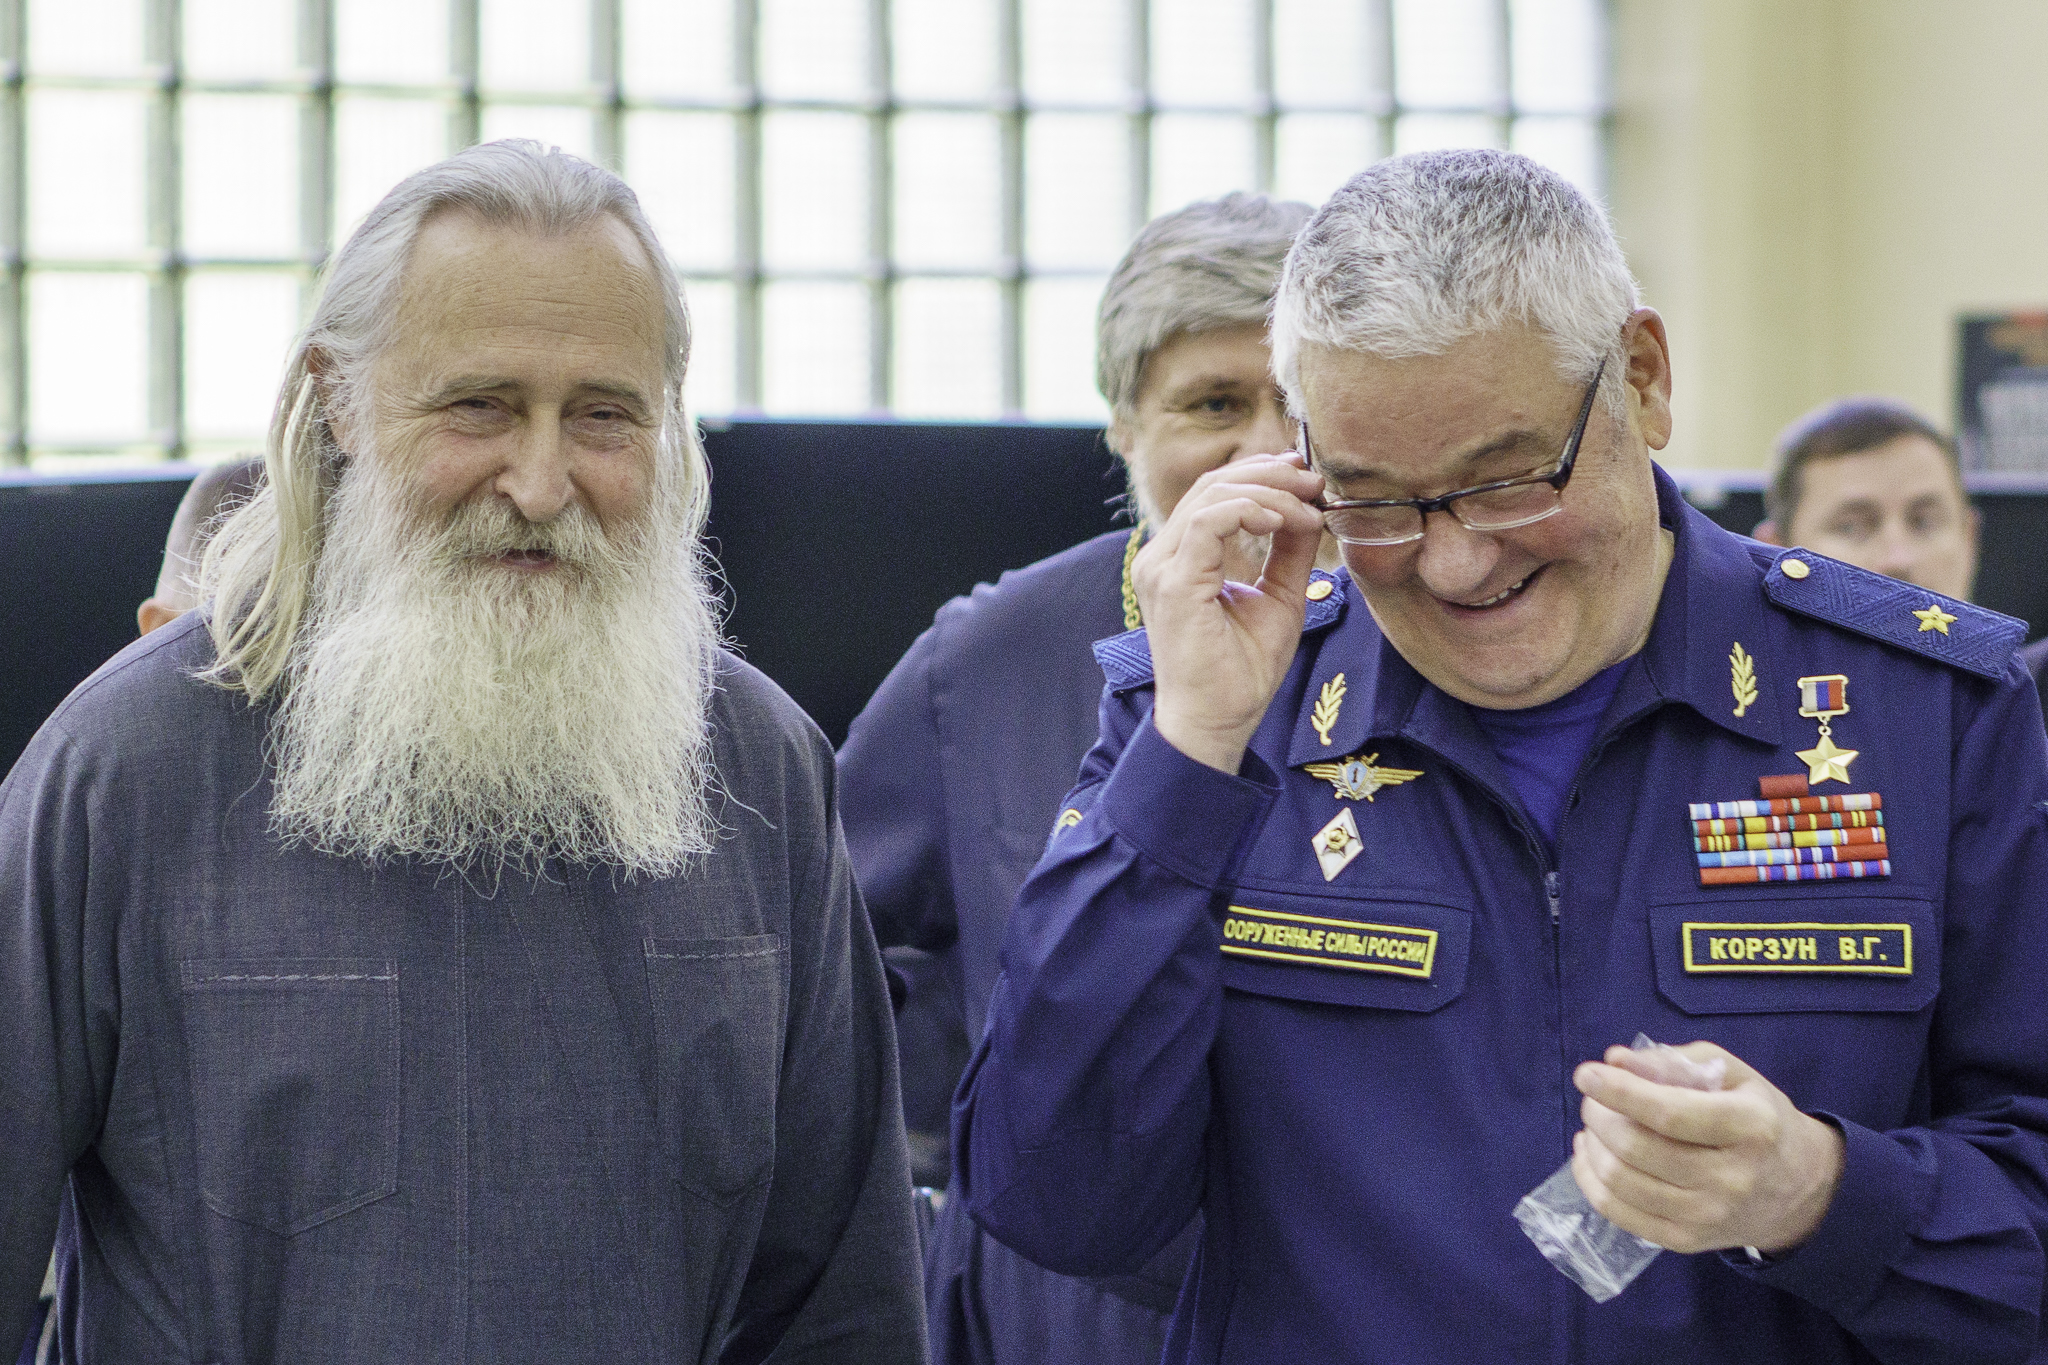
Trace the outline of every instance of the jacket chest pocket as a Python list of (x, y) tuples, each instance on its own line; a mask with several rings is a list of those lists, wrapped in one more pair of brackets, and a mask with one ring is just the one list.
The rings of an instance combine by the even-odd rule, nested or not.
[(648, 938), (644, 943), (656, 1052), (656, 1103), (659, 1131), (677, 1181), (685, 1188), (713, 1202), (726, 1202), (767, 1181), (772, 1174), (777, 1103), (787, 1001), (788, 953), (781, 935), (771, 933), (730, 938), (687, 940)]
[(1696, 1015), (1788, 1013), (1913, 1013), (1930, 1006), (1938, 993), (1941, 967), (1940, 929), (1934, 906), (1926, 900), (1898, 897), (1813, 895), (1796, 898), (1695, 900), (1651, 905), (1649, 913), (1659, 993), (1683, 1012)]
[(399, 1127), (399, 1004), (397, 967), (392, 961), (352, 959), (186, 960), (181, 976), (202, 1198), (215, 1213), (289, 1237), (396, 1192)]
[(1810, 894), (1802, 897), (1704, 898), (1649, 906), (1658, 992), (1689, 1019), (1685, 1032), (1719, 1043), (1762, 1073), (1803, 1111), (1825, 1110), (1879, 1131), (1926, 1119), (1928, 1038), (1940, 985), (1942, 949), (1938, 908), (1925, 899)]
[(1227, 991), (1288, 1000), (1429, 1014), (1452, 1003), (1464, 990), (1470, 951), (1471, 911), (1419, 896), (1390, 893), (1370, 899), (1318, 896), (1246, 887), (1234, 889), (1220, 913), (1221, 981)]

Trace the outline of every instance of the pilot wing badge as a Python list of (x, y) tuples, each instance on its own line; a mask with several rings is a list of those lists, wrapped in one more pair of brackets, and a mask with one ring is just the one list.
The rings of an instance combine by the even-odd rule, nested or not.
[(1311, 776), (1333, 784), (1336, 799), (1354, 801), (1361, 799), (1371, 802), (1377, 792), (1385, 788), (1409, 782), (1425, 775), (1423, 771), (1380, 766), (1376, 765), (1377, 753), (1353, 755), (1338, 761), (1303, 764), (1303, 770)]

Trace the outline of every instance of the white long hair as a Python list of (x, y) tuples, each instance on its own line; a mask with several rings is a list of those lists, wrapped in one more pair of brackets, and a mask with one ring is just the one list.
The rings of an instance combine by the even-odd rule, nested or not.
[(311, 317), (295, 344), (272, 414), (264, 458), (264, 486), (214, 535), (201, 566), (201, 599), (210, 600), (215, 662), (201, 676), (261, 701), (280, 681), (311, 596), (314, 569), (322, 548), (325, 515), (343, 463), (335, 434), (357, 405), (370, 363), (390, 340), (405, 266), (422, 227), (439, 212), (460, 209), (490, 224), (547, 236), (563, 235), (608, 216), (624, 224), (642, 245), (661, 290), (665, 315), (665, 387), (660, 458), (680, 471), (681, 531), (695, 543), (709, 507), (709, 469), (683, 406), (683, 383), (692, 339), (687, 309), (664, 252), (631, 189), (618, 177), (590, 163), (529, 140), (510, 139), (471, 147), (404, 180), (384, 197), (328, 265)]
[[(273, 828), (282, 839), (341, 856), (422, 858), (537, 871), (551, 857), (663, 876), (680, 872), (713, 842), (710, 712), (719, 644), (718, 609), (700, 536), (708, 507), (708, 467), (681, 400), (690, 329), (676, 280), (630, 189), (602, 168), (528, 142), (478, 145), (405, 180), (378, 205), (333, 262), (274, 409), (262, 491), (220, 527), (201, 568), (216, 658), (199, 676), (256, 702), (277, 698), (270, 736)], [(375, 445), (365, 378), (389, 337), (411, 245), (432, 216), (453, 209), (495, 226), (553, 237), (612, 217), (638, 238), (665, 300), (665, 381), (651, 502), (640, 516), (604, 528), (579, 504), (541, 525), (496, 502), (470, 503), (433, 517)], [(513, 581), (474, 562), (503, 548), (550, 551), (558, 571)]]

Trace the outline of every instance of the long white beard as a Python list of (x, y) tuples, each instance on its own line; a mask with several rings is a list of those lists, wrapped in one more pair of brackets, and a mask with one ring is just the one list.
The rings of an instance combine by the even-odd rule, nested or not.
[[(443, 524), (431, 524), (373, 459), (353, 459), (332, 500), (309, 614), (294, 648), (271, 738), (275, 777), (272, 819), (279, 837), (339, 856), (443, 860), (466, 868), (538, 870), (550, 858), (656, 876), (674, 874), (713, 843), (711, 749), (707, 719), (718, 636), (715, 611), (675, 487), (664, 485), (644, 520), (609, 537), (580, 505), (543, 524), (528, 522), (502, 501), (463, 505)], [(489, 562), (488, 555), (512, 549), (546, 549), (558, 560), (550, 571), (526, 574)]]

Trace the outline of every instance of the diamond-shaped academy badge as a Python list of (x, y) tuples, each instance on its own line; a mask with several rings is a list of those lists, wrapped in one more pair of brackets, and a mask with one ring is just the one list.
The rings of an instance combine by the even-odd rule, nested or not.
[(1312, 845), (1326, 881), (1332, 880), (1362, 851), (1362, 842), (1351, 809), (1347, 806), (1312, 837)]

